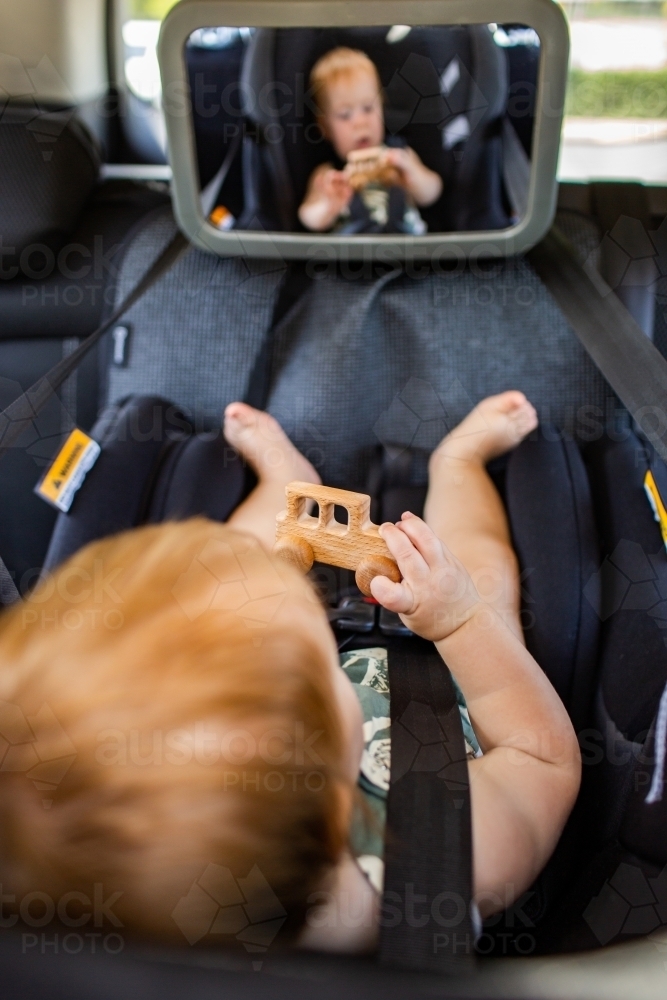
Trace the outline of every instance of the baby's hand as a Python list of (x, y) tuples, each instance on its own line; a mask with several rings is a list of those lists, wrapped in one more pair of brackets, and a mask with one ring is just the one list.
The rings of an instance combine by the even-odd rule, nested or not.
[(394, 583), (386, 577), (378, 576), (371, 581), (372, 596), (387, 609), (398, 613), (401, 619), (412, 631), (426, 639), (437, 642), (445, 638), (470, 618), (481, 601), (466, 570), (452, 555), (423, 520), (410, 513), (404, 513), (399, 524), (384, 523), (379, 529), (404, 578), (401, 583)]
[(412, 196), (418, 206), (427, 206), (433, 204), (441, 195), (443, 186), (441, 177), (435, 172), (426, 167), (415, 151), (408, 147), (389, 148), (384, 151), (384, 162), (394, 167), (401, 175), (403, 179), (403, 185)]
[(319, 196), (327, 199), (333, 213), (337, 216), (348, 204), (354, 193), (344, 173), (331, 168), (323, 171), (314, 179), (313, 187)]
[(394, 167), (403, 175), (404, 181), (407, 185), (415, 178), (416, 172), (421, 164), (421, 161), (417, 155), (410, 147), (391, 147), (384, 150), (382, 158), (385, 163)]

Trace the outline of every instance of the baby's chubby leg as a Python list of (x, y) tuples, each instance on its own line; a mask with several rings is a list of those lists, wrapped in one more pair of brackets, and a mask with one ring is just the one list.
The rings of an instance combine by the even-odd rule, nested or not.
[(314, 468), (291, 442), (274, 417), (241, 402), (235, 402), (228, 405), (225, 411), (223, 428), (226, 440), (237, 450), (253, 469), (259, 480), (257, 486), (229, 518), (228, 525), (252, 534), (270, 551), (275, 541), (276, 515), (286, 507), (285, 487), (294, 480), (319, 484), (321, 480)]
[(497, 492), (484, 466), (489, 460), (513, 448), (538, 425), (536, 412), (521, 391), (510, 391), (485, 399), (446, 437), (432, 454), (429, 465), (429, 486), (423, 518), (440, 539), (468, 571), (481, 598), (493, 606), (517, 637), (524, 641), (519, 617), (520, 597), (516, 557), (513, 551), (505, 512)]

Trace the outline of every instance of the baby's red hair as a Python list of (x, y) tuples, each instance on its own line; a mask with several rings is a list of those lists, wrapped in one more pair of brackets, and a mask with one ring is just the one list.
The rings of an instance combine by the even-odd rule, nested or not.
[(315, 599), (309, 585), (292, 570), (271, 560), (256, 541), (223, 525), (196, 519), (138, 529), (86, 546), (0, 620), (0, 697), (17, 716), (32, 722), (41, 763), (75, 756), (63, 777), (43, 763), (40, 781), (31, 780), (29, 768), (0, 774), (0, 880), (18, 899), (35, 890), (57, 899), (72, 891), (91, 895), (93, 883), (102, 883), (104, 894), (123, 893), (112, 908), (128, 932), (185, 943), (173, 912), (210, 864), (224, 867), (243, 880), (256, 865), (288, 914), (283, 930), (296, 932), (305, 917), (308, 897), (338, 861), (346, 841), (345, 779), (341, 776), (342, 734), (325, 645), (305, 629), (291, 627), (288, 613)]
[(341, 46), (329, 51), (316, 62), (310, 74), (310, 85), (313, 90), (313, 96), (320, 117), (326, 114), (327, 108), (326, 103), (328, 89), (339, 80), (346, 79), (359, 75), (366, 75), (372, 77), (377, 86), (378, 93), (382, 93), (382, 87), (379, 75), (376, 67), (372, 60), (362, 51)]

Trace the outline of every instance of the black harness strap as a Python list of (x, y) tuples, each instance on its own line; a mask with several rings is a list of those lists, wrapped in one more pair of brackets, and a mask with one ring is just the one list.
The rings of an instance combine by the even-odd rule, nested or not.
[(169, 270), (180, 255), (189, 245), (188, 239), (179, 231), (126, 298), (101, 325), (84, 340), (73, 353), (63, 359), (0, 413), (0, 459), (13, 445), (23, 432), (27, 428), (66, 379), (78, 366), (103, 335), (165, 273)]
[(460, 974), (474, 967), (474, 931), (471, 913), (472, 887), (472, 839), (468, 769), (461, 721), (451, 674), (431, 643), (415, 639), (392, 639), (388, 649), (391, 715), (391, 776), (385, 840), (385, 878), (381, 918), (380, 961), (404, 969)]

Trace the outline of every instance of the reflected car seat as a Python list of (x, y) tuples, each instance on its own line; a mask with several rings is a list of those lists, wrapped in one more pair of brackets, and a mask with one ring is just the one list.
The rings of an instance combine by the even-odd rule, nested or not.
[(485, 25), (414, 28), (397, 41), (388, 40), (387, 28), (256, 29), (243, 65), (242, 84), (248, 128), (243, 150), (245, 211), (238, 228), (300, 230), (296, 212), (304, 196), (309, 175), (317, 165), (331, 159), (334, 152), (317, 127), (308, 88), (309, 73), (317, 59), (335, 46), (345, 45), (365, 51), (377, 66), (386, 95), (385, 118), (388, 133), (402, 136), (428, 166), (444, 178), (444, 192), (438, 202), (422, 212), (430, 230), (502, 228), (509, 224), (509, 209), (502, 187), (501, 133), (508, 92), (507, 58)]
[[(186, 46), (185, 54), (192, 104), (192, 116), (200, 184), (203, 189), (212, 180), (225, 157), (226, 151), (244, 125), (238, 84), (247, 43), (239, 32), (231, 36), (229, 32), (213, 32), (198, 33)], [(243, 199), (241, 158), (236, 156), (225, 179), (223, 190), (219, 194), (220, 199), (236, 218), (243, 212)]]

